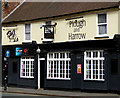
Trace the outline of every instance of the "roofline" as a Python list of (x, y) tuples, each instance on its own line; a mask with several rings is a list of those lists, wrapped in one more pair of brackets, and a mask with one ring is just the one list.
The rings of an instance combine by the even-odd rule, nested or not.
[(19, 4), (16, 8), (12, 9), (14, 10), (10, 12), (7, 16), (2, 19), (2, 22), (6, 19), (15, 11), (27, 0), (23, 0), (23, 2)]
[(23, 22), (32, 21), (44, 19), (53, 18), (61, 17), (70, 15), (84, 13), (93, 11), (97, 11), (107, 9), (115, 8), (119, 8), (119, 5), (115, 5), (115, 6), (104, 8), (97, 9), (84, 11), (73, 13), (61, 15), (48, 17), (39, 18), (35, 19), (25, 20), (15, 21), (7, 22), (3, 22), (2, 24), (15, 23)]

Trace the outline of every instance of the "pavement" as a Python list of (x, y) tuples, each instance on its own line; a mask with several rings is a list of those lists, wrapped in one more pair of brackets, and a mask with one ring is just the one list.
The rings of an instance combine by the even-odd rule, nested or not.
[(87, 97), (91, 98), (95, 97), (93, 98), (97, 97), (96, 98), (100, 97), (105, 98), (103, 97), (107, 98), (105, 97), (112, 98), (119, 98), (120, 96), (119, 94), (111, 93), (92, 93), (77, 91), (65, 91), (55, 90), (51, 90), (37, 89), (23, 88), (10, 87), (9, 86), (5, 92), (3, 87), (1, 87), (0, 92), (11, 93), (27, 94), (38, 95), (49, 96), (64, 97), (74, 97), (89, 98)]

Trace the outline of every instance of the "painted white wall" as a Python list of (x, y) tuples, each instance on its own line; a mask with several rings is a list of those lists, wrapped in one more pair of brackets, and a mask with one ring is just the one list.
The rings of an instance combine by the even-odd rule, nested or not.
[[(119, 27), (120, 21), (119, 16), (120, 18), (120, 13), (118, 9), (110, 9), (108, 10), (97, 11), (93, 12), (83, 13), (77, 15), (73, 15), (68, 17), (69, 16), (58, 18), (50, 19), (48, 20), (52, 20), (52, 24), (57, 23), (56, 27), (56, 31), (55, 33), (53, 42), (58, 42), (75, 41), (92, 40), (100, 40), (94, 38), (98, 35), (97, 28), (97, 14), (99, 13), (106, 12), (107, 14), (107, 34), (109, 37), (109, 39), (111, 39), (113, 38), (115, 34), (119, 34), (120, 29)], [(15, 28), (15, 33), (18, 38), (18, 42), (10, 42), (6, 34), (8, 31), (14, 29), (13, 27), (5, 27), (5, 25), (3, 25), (2, 30), (2, 45), (9, 45), (22, 44), (22, 43), (24, 40), (24, 23), (18, 23), (16, 29)], [(36, 21), (31, 21), (27, 23), (31, 23), (31, 41), (37, 41), (37, 43), (42, 43), (42, 42), (44, 38), (44, 28), (40, 29), (40, 25), (44, 25), (45, 24), (45, 20), (40, 20)], [(69, 27), (69, 21), (72, 21), (70, 20), (64, 20), (67, 18), (76, 17), (80, 17), (78, 16), (83, 16), (83, 18), (78, 18), (77, 20), (79, 21), (83, 19), (86, 21), (86, 26), (84, 26), (81, 30), (80, 28), (80, 32), (74, 32), (74, 28)], [(85, 39), (79, 39), (69, 40), (68, 35), (69, 37), (69, 33), (76, 34), (81, 33), (81, 34), (85, 33), (86, 35)], [(11, 25), (16, 25), (14, 24), (7, 24), (8, 26)], [(73, 21), (75, 20), (77, 19), (73, 19)], [(103, 39), (102, 37), (101, 39)]]

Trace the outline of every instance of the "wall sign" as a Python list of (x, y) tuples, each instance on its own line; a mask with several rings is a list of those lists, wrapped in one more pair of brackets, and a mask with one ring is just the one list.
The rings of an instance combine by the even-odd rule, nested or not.
[(85, 39), (86, 35), (86, 33), (78, 33), (72, 34), (74, 33), (68, 33), (68, 39), (70, 40), (81, 39)]
[(6, 50), (6, 57), (10, 57), (10, 50)]
[(21, 56), (23, 52), (22, 48), (18, 47), (17, 46), (15, 50), (17, 50), (15, 52), (16, 56)]
[(80, 20), (76, 20), (78, 19), (69, 21), (69, 27), (74, 29), (73, 30), (74, 33), (68, 33), (68, 39), (70, 40), (81, 39), (85, 39), (86, 37), (86, 33), (78, 33), (80, 32), (82, 28), (86, 26), (86, 21), (84, 19)]
[(6, 35), (8, 36), (6, 37), (8, 37), (10, 42), (17, 42), (18, 40), (18, 38), (16, 34), (15, 35), (15, 30), (13, 29), (14, 30), (9, 30)]
[[(76, 28), (75, 30), (74, 28), (74, 32), (79, 31), (81, 30), (79, 29), (82, 29), (85, 25), (86, 27), (86, 22), (83, 18), (82, 20), (79, 20), (69, 21), (69, 27)], [(77, 30), (78, 29), (80, 30)]]
[(77, 64), (77, 74), (81, 74), (83, 72), (81, 71), (82, 69), (81, 70), (82, 65), (81, 64)]

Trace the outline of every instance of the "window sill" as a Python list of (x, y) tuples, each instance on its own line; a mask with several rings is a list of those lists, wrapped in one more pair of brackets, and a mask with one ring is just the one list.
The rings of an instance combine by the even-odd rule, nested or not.
[(84, 79), (84, 81), (105, 81), (105, 79), (100, 79), (102, 80), (98, 79)]
[(68, 80), (72, 80), (69, 78), (67, 79), (63, 78), (47, 78), (47, 80), (66, 80), (64, 81)]
[(107, 38), (109, 38), (109, 36), (105, 35), (103, 36), (99, 36), (93, 37), (96, 39)]
[(29, 40), (25, 40), (27, 41), (22, 41), (22, 43), (31, 43), (33, 41)]
[(49, 43), (53, 42), (54, 39), (43, 39), (43, 41), (41, 42), (45, 43)]
[(21, 79), (34, 79), (34, 77), (28, 77), (20, 76)]
[(53, 41), (53, 39), (45, 39), (44, 37), (43, 41)]

